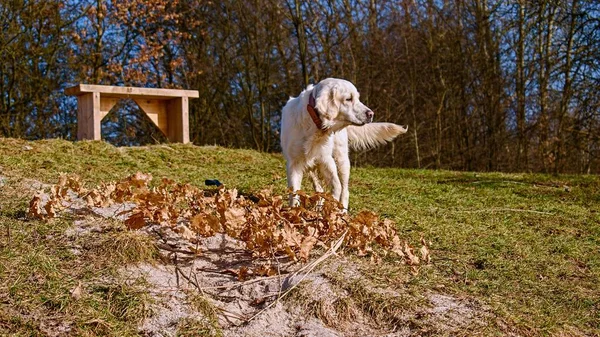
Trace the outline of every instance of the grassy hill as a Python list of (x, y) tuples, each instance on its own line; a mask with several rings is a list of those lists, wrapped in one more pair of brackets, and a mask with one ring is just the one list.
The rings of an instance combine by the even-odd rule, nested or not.
[[(469, 298), (488, 308), (494, 315), (484, 326), (463, 334), (495, 335), (511, 333), (521, 335), (599, 335), (600, 330), (600, 179), (596, 176), (561, 176), (367, 168), (352, 168), (350, 187), (350, 212), (367, 208), (395, 221), (401, 235), (415, 241), (422, 237), (432, 242), (432, 265), (421, 268), (418, 275), (412, 276), (407, 267), (385, 259), (378, 265), (371, 265), (365, 257), (357, 260), (374, 281), (384, 283), (415, 297), (431, 291)], [(61, 172), (79, 174), (83, 181), (91, 183), (120, 179), (138, 171), (203, 187), (204, 179), (218, 179), (226, 185), (250, 193), (269, 187), (279, 194), (286, 192), (285, 163), (280, 155), (244, 150), (174, 144), (132, 148), (117, 148), (102, 142), (69, 142), (61, 140), (28, 141), (0, 138), (0, 334), (45, 335), (43, 316), (56, 316), (77, 324), (77, 334), (135, 334), (135, 324), (113, 312), (116, 304), (126, 302), (131, 315), (137, 315), (144, 293), (123, 288), (108, 290), (104, 296), (75, 303), (70, 296), (73, 288), (99, 267), (108, 274), (115, 271), (110, 252), (99, 250), (88, 260), (72, 256), (61, 246), (61, 236), (74, 220), (67, 218), (47, 223), (27, 220), (24, 216), (36, 182), (55, 183)], [(88, 327), (104, 325), (103, 330)], [(428, 334), (426, 325), (421, 334)]]

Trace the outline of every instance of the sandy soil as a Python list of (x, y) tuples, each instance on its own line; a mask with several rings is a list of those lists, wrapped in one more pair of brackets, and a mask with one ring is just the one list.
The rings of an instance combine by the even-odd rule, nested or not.
[[(208, 322), (208, 318), (194, 305), (193, 296), (202, 296), (217, 313), (218, 327), (224, 336), (410, 336), (440, 331), (450, 335), (473, 325), (483, 325), (490, 316), (487, 310), (475, 301), (433, 291), (423, 295), (427, 302), (422, 308), (407, 310), (405, 319), (392, 324), (381, 319), (377, 321), (357, 306), (348, 305), (342, 313), (334, 304), (351, 296), (328, 277), (328, 273), (342, 270), (346, 280), (365, 278), (351, 261), (343, 256), (334, 255), (310, 272), (293, 273), (304, 267), (282, 258), (274, 260), (279, 274), (270, 277), (256, 276), (240, 281), (236, 273), (242, 266), (251, 270), (272, 261), (257, 259), (244, 249), (244, 244), (222, 234), (192, 242), (181, 237), (186, 234), (183, 223), (175, 230), (157, 225), (147, 226), (142, 230), (155, 239), (163, 258), (164, 264), (142, 264), (123, 267), (120, 272), (123, 279), (132, 281), (143, 277), (150, 286), (147, 290), (155, 299), (151, 316), (142, 322), (139, 327), (140, 333), (146, 336), (175, 336), (181, 320), (190, 319)], [(81, 216), (66, 233), (70, 238), (85, 235), (100, 235), (97, 222), (86, 220), (92, 218), (84, 214), (92, 212), (95, 217), (124, 219), (119, 214), (124, 210), (133, 208), (134, 204), (119, 204), (104, 208), (89, 208), (75, 194), (67, 211)], [(370, 291), (388, 296), (400, 296), (392, 289), (379, 286), (374, 286)], [(304, 295), (300, 299), (291, 292), (289, 296), (281, 298), (289, 290), (299, 285)], [(420, 325), (410, 324), (415, 319), (420, 320)]]

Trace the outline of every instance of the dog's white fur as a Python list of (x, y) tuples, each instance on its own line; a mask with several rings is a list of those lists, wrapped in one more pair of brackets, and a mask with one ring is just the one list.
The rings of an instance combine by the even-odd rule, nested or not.
[[(348, 186), (350, 172), (349, 147), (360, 150), (368, 149), (392, 140), (397, 136), (406, 132), (407, 128), (391, 123), (371, 123), (374, 113), (359, 100), (359, 93), (351, 82), (340, 79), (328, 78), (315, 85), (309, 85), (297, 98), (290, 98), (282, 110), (281, 143), (283, 154), (286, 160), (288, 187), (294, 192), (300, 190), (304, 171), (310, 175), (316, 192), (323, 192), (318, 172), (330, 187), (333, 197), (342, 203), (344, 210), (348, 208), (349, 195)], [(319, 130), (306, 110), (311, 94), (315, 99), (315, 105), (323, 124), (323, 128)], [(292, 193), (290, 197), (290, 206), (297, 206), (300, 200)]]

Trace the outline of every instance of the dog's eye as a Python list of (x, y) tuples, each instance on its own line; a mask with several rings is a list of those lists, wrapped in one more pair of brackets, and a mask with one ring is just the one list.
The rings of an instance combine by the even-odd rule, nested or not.
[(352, 101), (352, 97), (350, 97), (345, 100), (347, 101)]

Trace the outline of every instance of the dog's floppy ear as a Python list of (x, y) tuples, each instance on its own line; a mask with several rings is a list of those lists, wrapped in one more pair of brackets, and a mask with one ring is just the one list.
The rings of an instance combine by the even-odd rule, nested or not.
[(321, 119), (325, 120), (329, 120), (333, 119), (337, 116), (339, 109), (339, 103), (337, 99), (338, 88), (337, 85), (318, 85), (315, 98), (315, 107), (319, 112)]

